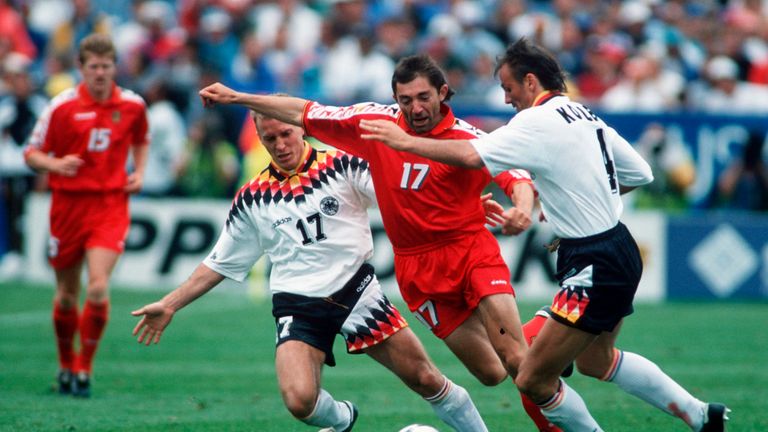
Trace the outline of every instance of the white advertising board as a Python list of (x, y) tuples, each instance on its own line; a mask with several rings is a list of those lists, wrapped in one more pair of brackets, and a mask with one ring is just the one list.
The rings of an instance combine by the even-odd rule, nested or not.
[[(230, 205), (227, 200), (199, 200), (134, 198), (131, 202), (132, 224), (126, 244), (126, 250), (113, 275), (112, 284), (124, 287), (168, 290), (185, 280), (204, 257), (217, 239)], [(532, 229), (517, 238), (497, 234), (503, 255), (511, 271), (513, 284), (520, 300), (550, 301), (558, 286), (553, 277), (555, 266), (555, 254), (549, 254), (543, 246), (554, 239), (546, 223), (535, 223)], [(626, 214), (623, 219), (637, 239), (644, 256), (644, 273), (637, 297), (641, 301), (658, 301), (665, 297), (665, 218), (660, 212)], [(53, 276), (46, 259), (49, 198), (46, 194), (34, 194), (28, 200), (26, 222), (26, 277), (32, 280), (53, 282)], [(393, 272), (392, 248), (384, 232), (378, 211), (370, 211), (375, 253), (372, 261), (383, 285), (389, 294), (397, 293)], [(264, 290), (267, 282), (267, 264), (259, 264), (248, 284), (254, 290)], [(240, 284), (227, 284), (235, 288)]]

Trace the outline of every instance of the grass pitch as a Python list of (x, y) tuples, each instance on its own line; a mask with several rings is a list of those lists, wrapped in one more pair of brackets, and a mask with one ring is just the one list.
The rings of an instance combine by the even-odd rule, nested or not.
[[(238, 294), (212, 292), (178, 313), (158, 346), (138, 345), (130, 333), (137, 321), (129, 311), (158, 298), (165, 292), (137, 292), (113, 288), (111, 319), (95, 361), (92, 399), (82, 400), (56, 395), (54, 382), (57, 366), (50, 312), (52, 288), (22, 283), (0, 283), (0, 431), (309, 431), (313, 429), (291, 418), (281, 403), (274, 373), (274, 328), (268, 301), (256, 302)], [(729, 431), (768, 431), (768, 370), (765, 364), (768, 359), (768, 306), (764, 303), (671, 303), (660, 305), (639, 305), (625, 324), (619, 347), (646, 355), (700, 399), (725, 402), (732, 410)], [(336, 340), (337, 368), (324, 368), (324, 385), (336, 398), (353, 400), (361, 410), (356, 432), (393, 432), (410, 423), (428, 423), (443, 431), (449, 430), (420, 398), (406, 389), (394, 376), (367, 357), (346, 355), (340, 340)], [(518, 394), (510, 382), (491, 389), (477, 383), (442, 344), (414, 319), (409, 321), (442, 371), (469, 391), (491, 431), (535, 431), (520, 406)], [(568, 382), (583, 395), (593, 415), (607, 431), (688, 431), (684, 424), (624, 393), (613, 385), (574, 375)], [(541, 305), (522, 303), (520, 308), (525, 321)]]

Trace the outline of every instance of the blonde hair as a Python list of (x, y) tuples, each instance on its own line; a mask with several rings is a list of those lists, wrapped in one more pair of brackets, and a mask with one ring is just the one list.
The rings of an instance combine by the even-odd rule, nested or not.
[(111, 57), (113, 61), (116, 61), (116, 49), (110, 37), (106, 35), (97, 33), (93, 33), (83, 39), (79, 45), (79, 49), (78, 58), (81, 64), (85, 63), (87, 54), (94, 54), (98, 56), (107, 56)]

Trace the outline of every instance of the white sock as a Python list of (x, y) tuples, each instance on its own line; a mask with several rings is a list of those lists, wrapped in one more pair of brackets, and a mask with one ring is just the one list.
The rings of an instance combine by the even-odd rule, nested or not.
[(633, 395), (673, 416), (679, 417), (694, 430), (698, 430), (702, 427), (707, 409), (707, 405), (693, 396), (663, 372), (656, 364), (641, 356), (630, 352), (621, 351), (617, 349), (615, 353), (614, 365), (603, 379), (614, 383), (626, 392)]
[(487, 428), (467, 391), (462, 387), (452, 382), (445, 376), (445, 381), (443, 387), (436, 395), (426, 398), (439, 418), (459, 432), (487, 432)]
[(351, 420), (351, 413), (346, 403), (337, 401), (326, 391), (321, 389), (313, 411), (308, 417), (299, 420), (310, 425), (324, 427), (331, 427), (337, 430), (342, 430), (350, 425)]
[(538, 404), (541, 409), (542, 414), (549, 420), (558, 426), (565, 432), (603, 432), (603, 431), (588, 411), (586, 405), (580, 395), (572, 389), (560, 378), (560, 387), (556, 393), (549, 399), (542, 403)]

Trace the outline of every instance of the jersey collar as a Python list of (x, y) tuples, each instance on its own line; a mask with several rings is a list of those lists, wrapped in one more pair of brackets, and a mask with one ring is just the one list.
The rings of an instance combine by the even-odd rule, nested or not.
[(436, 136), (451, 128), (456, 123), (456, 119), (451, 109), (447, 104), (441, 103), (440, 111), (443, 116), (442, 120), (431, 130), (423, 134), (418, 134), (409, 127), (401, 110), (399, 113), (396, 122), (401, 129), (412, 135), (417, 135)]
[(532, 106), (538, 106), (544, 104), (555, 97), (562, 95), (560, 92), (552, 91), (543, 91), (537, 95), (533, 102)]
[(109, 105), (116, 104), (120, 99), (120, 88), (113, 81), (110, 97), (106, 100), (102, 102), (96, 100), (89, 92), (85, 83), (79, 83), (77, 91), (80, 99), (84, 105)]
[(302, 158), (294, 170), (286, 171), (281, 168), (273, 161), (270, 162), (270, 169), (275, 177), (281, 180), (292, 176), (307, 169), (307, 167), (311, 165), (312, 161), (316, 158), (314, 148), (306, 141), (304, 141), (304, 146)]

